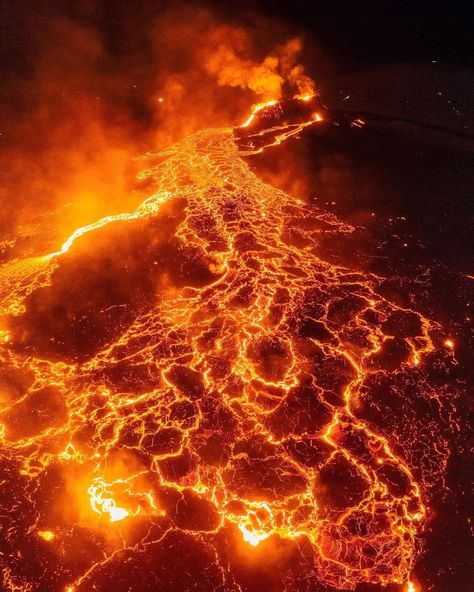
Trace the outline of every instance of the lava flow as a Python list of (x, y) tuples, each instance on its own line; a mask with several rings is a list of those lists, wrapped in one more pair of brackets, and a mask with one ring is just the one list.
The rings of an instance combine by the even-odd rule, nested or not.
[[(6, 263), (1, 269), (2, 447), (1, 451), (2, 589), (12, 591), (170, 590), (249, 591), (252, 569), (266, 569), (270, 590), (352, 589), (363, 583), (413, 591), (419, 589), (412, 575), (427, 514), (423, 471), (410, 462), (416, 452), (402, 432), (396, 438), (389, 417), (381, 420), (378, 413), (389, 390), (416, 392), (419, 400), (440, 403), (424, 374), (424, 363), (438, 348), (446, 350), (439, 327), (420, 314), (389, 301), (380, 291), (381, 278), (323, 260), (319, 247), (321, 239), (351, 234), (352, 227), (258, 179), (244, 158), (274, 147), (307, 129), (327, 125), (323, 112), (313, 108), (310, 95), (259, 106), (240, 128), (202, 130), (155, 156), (145, 176), (157, 190), (134, 211), (107, 217), (75, 231), (55, 252)], [(290, 109), (308, 116), (294, 124), (285, 115)], [(441, 465), (447, 455), (438, 449)]]

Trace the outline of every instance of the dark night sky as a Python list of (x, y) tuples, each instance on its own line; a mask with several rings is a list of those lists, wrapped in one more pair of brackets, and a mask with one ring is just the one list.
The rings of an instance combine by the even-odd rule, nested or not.
[(353, 68), (362, 67), (368, 64), (381, 64), (402, 61), (439, 60), (458, 65), (472, 65), (474, 56), (472, 44), (474, 21), (473, 3), (456, 1), (450, 2), (418, 0), (363, 0), (355, 2), (350, 0), (337, 0), (333, 2), (306, 2), (302, 0), (296, 0), (290, 3), (259, 2), (266, 10), (292, 20), (313, 32), (320, 42), (345, 57)]
[[(457, 65), (472, 66), (474, 58), (472, 43), (474, 31), (474, 11), (472, 3), (467, 1), (387, 0), (334, 0), (330, 2), (309, 2), (305, 0), (294, 0), (290, 2), (276, 2), (268, 0), (243, 0), (239, 3), (223, 2), (187, 2), (188, 5), (207, 6), (214, 12), (228, 19), (251, 20), (255, 10), (266, 16), (280, 18), (313, 34), (327, 51), (334, 53), (350, 68), (360, 68), (370, 64), (383, 64), (401, 61), (438, 60)], [(102, 0), (98, 2), (83, 2), (53, 1), (39, 3), (29, 0), (19, 0), (13, 3), (6, 0), (2, 0), (0, 6), (2, 17), (2, 53), (6, 61), (13, 57), (12, 49), (21, 54), (21, 45), (27, 54), (28, 33), (39, 26), (51, 8), (59, 14), (76, 15), (94, 12), (104, 28), (109, 28), (112, 36), (120, 33), (120, 25), (124, 18), (130, 18), (130, 3), (122, 0)], [(134, 3), (133, 19), (146, 21), (171, 3), (142, 0)]]

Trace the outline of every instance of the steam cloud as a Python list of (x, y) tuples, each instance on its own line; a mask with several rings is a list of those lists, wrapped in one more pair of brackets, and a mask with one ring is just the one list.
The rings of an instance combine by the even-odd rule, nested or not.
[(303, 44), (284, 25), (253, 14), (253, 30), (249, 31), (234, 18), (234, 23), (209, 9), (186, 3), (142, 9), (135, 14), (104, 14), (104, 7), (94, 2), (83, 6), (35, 5), (15, 8), (9, 18), (10, 28), (5, 37), (7, 62), (3, 70), (5, 78), (0, 95), (4, 116), (1, 123), (0, 196), (3, 211), (1, 232), (5, 240), (0, 246), (0, 256), (5, 260), (38, 250), (38, 241), (52, 242), (43, 249), (56, 245), (76, 227), (104, 215), (134, 208), (144, 197), (134, 180), (140, 164), (133, 160), (144, 152), (168, 145), (199, 129), (239, 124), (248, 114), (249, 106), (258, 101), (281, 97), (285, 90), (293, 94), (312, 92), (312, 83), (297, 60)]

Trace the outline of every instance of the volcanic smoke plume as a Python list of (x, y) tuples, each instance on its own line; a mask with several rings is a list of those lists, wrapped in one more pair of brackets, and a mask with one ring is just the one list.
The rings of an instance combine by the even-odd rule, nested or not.
[[(323, 244), (337, 244), (355, 230), (349, 224), (263, 181), (250, 169), (248, 157), (273, 150), (303, 133), (332, 124), (315, 100), (315, 88), (296, 58), (302, 43), (295, 38), (281, 44), (256, 63), (244, 52), (248, 39), (241, 29), (214, 27), (203, 50), (205, 69), (216, 84), (257, 94), (257, 102), (239, 126), (202, 129), (147, 157), (147, 168), (139, 180), (151, 192), (142, 202), (79, 226), (47, 252), (33, 246), (25, 256), (6, 256), (1, 270), (1, 476), (1, 590), (28, 592), (113, 590), (290, 591), (349, 589), (371, 583), (374, 589), (418, 590), (412, 572), (423, 545), (430, 486), (441, 479), (448, 454), (441, 429), (434, 434), (433, 425), (447, 416), (455, 427), (455, 414), (430, 383), (430, 371), (453, 364), (452, 346), (441, 327), (415, 310), (397, 304), (383, 294), (381, 277), (351, 269), (324, 256)], [(167, 79), (168, 88), (179, 88), (179, 75)], [(426, 454), (419, 445), (430, 435), (432, 447)], [(428, 409), (434, 418), (428, 427), (423, 420)]]

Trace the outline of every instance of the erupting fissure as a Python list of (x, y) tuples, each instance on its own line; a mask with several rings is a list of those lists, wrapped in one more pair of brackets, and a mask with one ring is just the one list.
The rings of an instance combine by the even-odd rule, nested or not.
[[(311, 572), (321, 584), (352, 590), (358, 583), (399, 584), (401, 590), (415, 590), (411, 574), (426, 513), (422, 484), (416, 479), (403, 446), (403, 435), (395, 442), (366, 410), (377, 406), (378, 379), (389, 374), (409, 383), (421, 375), (424, 358), (438, 347), (434, 324), (417, 312), (399, 306), (380, 294), (380, 278), (325, 261), (319, 251), (320, 238), (352, 233), (347, 224), (259, 180), (244, 159), (324, 121), (317, 111), (302, 123), (272, 122), (271, 111), (283, 108), (276, 101), (256, 107), (240, 128), (202, 130), (158, 155), (146, 175), (158, 190), (133, 212), (110, 216), (75, 231), (54, 254), (6, 263), (0, 271), (2, 278), (2, 461), (10, 495), (1, 499), (1, 513), (8, 523), (3, 535), (10, 551), (1, 555), (3, 590), (106, 590), (120, 569), (151, 551), (158, 557), (160, 546), (177, 534), (202, 546), (216, 574), (202, 589), (243, 590), (230, 559), (223, 559), (222, 541), (237, 533), (242, 547), (276, 549), (278, 540), (288, 541), (296, 558), (310, 554)], [(50, 553), (31, 579), (17, 555), (35, 536), (41, 553)], [(254, 127), (269, 110), (269, 125)]]

